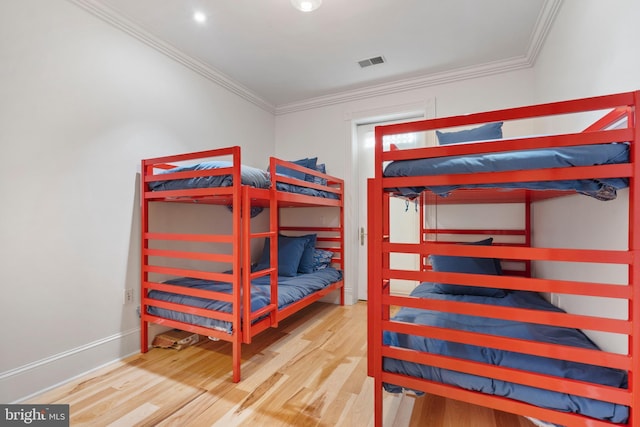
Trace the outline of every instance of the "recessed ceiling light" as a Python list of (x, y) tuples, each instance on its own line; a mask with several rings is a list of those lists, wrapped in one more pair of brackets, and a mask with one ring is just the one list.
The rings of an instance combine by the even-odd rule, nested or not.
[(291, 0), (292, 5), (297, 9), (304, 12), (310, 12), (315, 10), (321, 6), (322, 0)]
[(194, 20), (199, 23), (203, 23), (207, 20), (207, 16), (202, 12), (200, 11), (196, 11), (195, 13), (194, 11), (193, 18)]

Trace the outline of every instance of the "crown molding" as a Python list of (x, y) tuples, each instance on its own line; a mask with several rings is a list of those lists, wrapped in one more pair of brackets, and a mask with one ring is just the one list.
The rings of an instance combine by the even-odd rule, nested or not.
[(478, 66), (468, 67), (440, 73), (436, 73), (416, 78), (401, 79), (394, 82), (368, 86), (363, 88), (338, 92), (330, 95), (313, 98), (276, 107), (276, 115), (279, 115), (342, 103), (418, 89), (426, 87), (482, 77), (530, 67), (529, 61), (525, 57), (493, 62)]
[(67, 0), (113, 26), (125, 32), (197, 73), (268, 112), (276, 115), (280, 115), (395, 93), (498, 74), (528, 68), (533, 66), (562, 4), (564, 0), (545, 0), (537, 21), (525, 56), (487, 63), (476, 66), (461, 68), (440, 73), (435, 73), (414, 78), (401, 79), (390, 83), (372, 85), (357, 89), (342, 91), (332, 94), (276, 106), (263, 99), (250, 90), (219, 71), (197, 59), (187, 55), (176, 48), (141, 28), (114, 10), (96, 0)]
[(533, 66), (564, 0), (545, 0), (532, 34), (526, 56), (487, 63), (477, 66), (461, 68), (445, 72), (431, 74), (419, 77), (400, 80), (386, 84), (373, 85), (358, 89), (343, 91), (333, 94), (276, 106), (275, 115), (281, 115), (326, 106), (400, 92), (487, 76), (528, 68)]
[(67, 0), (116, 28), (121, 30), (202, 76), (270, 113), (275, 114), (275, 106), (258, 96), (250, 90), (219, 71), (197, 59), (185, 54), (180, 50), (143, 29), (111, 8), (95, 0)]
[(533, 66), (543, 46), (547, 36), (551, 29), (553, 23), (562, 5), (564, 0), (545, 0), (542, 8), (535, 25), (534, 28), (527, 53), (527, 57), (532, 67)]

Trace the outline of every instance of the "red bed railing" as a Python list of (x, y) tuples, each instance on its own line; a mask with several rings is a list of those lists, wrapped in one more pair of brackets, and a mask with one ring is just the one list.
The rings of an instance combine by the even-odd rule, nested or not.
[[(277, 327), (278, 322), (334, 291), (340, 291), (340, 302), (344, 304), (344, 280), (337, 282), (320, 291), (290, 305), (282, 310), (278, 310), (277, 268), (277, 237), (279, 229), (303, 232), (312, 230), (321, 236), (317, 239), (336, 254), (334, 262), (339, 268), (344, 269), (344, 216), (343, 205), (344, 183), (341, 179), (275, 158), (270, 159), (271, 171), (278, 165), (297, 170), (328, 180), (326, 185), (304, 182), (271, 173), (271, 187), (267, 189), (243, 185), (241, 177), (241, 150), (238, 146), (142, 160), (141, 190), (141, 352), (148, 352), (148, 325), (152, 323), (196, 333), (232, 343), (233, 382), (241, 381), (241, 345), (251, 343), (252, 337), (271, 327)], [(226, 232), (210, 234), (158, 231), (152, 228), (149, 207), (152, 202), (207, 204), (232, 206), (232, 225)], [(305, 207), (325, 206), (339, 207), (339, 221), (336, 227), (316, 227), (312, 226), (280, 228), (279, 209), (285, 207)], [(150, 289), (231, 303), (230, 314), (149, 298)], [(161, 181), (222, 176), (231, 175), (232, 183), (229, 187), (153, 190), (148, 187), (150, 183)], [(147, 310), (148, 305), (171, 310), (232, 323), (232, 333), (149, 314)], [(190, 288), (162, 283), (160, 277), (188, 277), (228, 282), (232, 284), (232, 294)], [(270, 305), (251, 312), (251, 279), (267, 275), (271, 276), (272, 291)], [(268, 238), (271, 242), (271, 268), (251, 273), (251, 240)], [(276, 182), (284, 182), (335, 194), (335, 199), (288, 193), (277, 191)], [(209, 270), (171, 266), (175, 260), (190, 260), (224, 264), (230, 273), (213, 272)], [(251, 207), (270, 208), (269, 230), (255, 231), (251, 229)], [(230, 161), (230, 166), (211, 169), (171, 172), (176, 166), (188, 163), (199, 163), (213, 160)], [(157, 242), (207, 243), (218, 247), (206, 249), (183, 250), (159, 248)]]
[[(382, 383), (388, 383), (568, 426), (610, 426), (614, 424), (576, 414), (560, 412), (501, 397), (479, 393), (432, 381), (383, 371), (383, 358), (393, 358), (590, 398), (627, 406), (631, 409), (627, 426), (640, 427), (640, 392), (638, 380), (640, 373), (640, 285), (639, 264), (640, 234), (636, 224), (640, 223), (640, 211), (636, 205), (640, 198), (640, 186), (636, 185), (640, 170), (640, 155), (635, 147), (640, 135), (637, 125), (637, 108), (640, 91), (543, 104), (467, 115), (376, 127), (375, 177), (369, 181), (369, 324), (369, 375), (374, 378), (375, 426), (382, 426)], [(554, 180), (615, 177), (629, 179), (628, 249), (624, 250), (544, 248), (509, 244), (481, 247), (423, 240), (420, 244), (400, 244), (389, 241), (388, 199), (395, 188), (461, 184), (524, 182)], [(539, 170), (389, 178), (383, 176), (383, 164), (392, 161), (501, 152), (515, 150), (594, 144), (627, 141), (630, 145), (630, 159), (628, 163)], [(392, 295), (388, 283), (395, 278), (410, 280), (540, 291), (623, 299), (628, 302), (628, 317), (622, 319), (564, 313), (544, 313), (514, 308), (504, 308), (459, 302), (431, 300)], [(408, 324), (390, 320), (392, 307), (409, 307), (593, 330), (628, 336), (628, 353), (621, 354), (526, 341), (486, 334)], [(382, 339), (383, 331), (391, 331), (625, 370), (628, 374), (629, 386), (624, 389), (558, 378), (527, 371), (517, 370), (384, 345)], [(436, 272), (424, 267), (418, 271), (396, 270), (389, 268), (390, 253), (417, 254), (424, 258), (432, 254), (521, 260), (526, 263), (538, 261), (556, 261), (601, 263), (628, 266), (628, 284), (579, 282), (526, 277), (488, 277), (484, 275)], [(554, 116), (603, 110), (612, 111), (583, 131), (478, 143), (389, 151), (383, 150), (383, 137), (400, 133), (431, 131), (451, 127)], [(452, 203), (475, 203), (532, 202), (569, 193), (523, 190), (497, 192), (488, 190), (457, 190), (447, 200)], [(608, 128), (625, 117), (627, 123), (621, 128)]]

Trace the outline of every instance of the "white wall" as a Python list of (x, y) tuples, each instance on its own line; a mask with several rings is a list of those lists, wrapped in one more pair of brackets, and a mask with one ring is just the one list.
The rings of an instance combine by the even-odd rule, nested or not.
[(635, 0), (620, 0), (609, 4), (596, 0), (564, 0), (563, 4), (535, 65), (535, 91), (537, 101), (544, 102), (635, 90), (640, 89), (640, 76), (637, 71), (640, 66), (640, 58), (637, 41), (640, 35), (638, 20), (640, 16), (640, 3)]
[[(635, 0), (623, 0), (611, 3), (594, 0), (565, 0), (535, 66), (535, 102), (546, 102), (558, 100), (599, 95), (640, 89), (640, 56), (638, 52), (640, 3)], [(584, 248), (627, 249), (627, 224), (628, 192), (623, 190), (615, 201), (601, 202), (578, 196), (536, 204), (534, 218), (535, 244), (539, 246), (558, 247), (570, 243), (571, 247)], [(627, 269), (604, 265), (594, 270), (574, 265), (562, 266), (549, 264), (535, 267), (537, 272), (544, 275), (561, 276), (569, 280), (602, 281), (606, 283), (627, 283)], [(627, 318), (627, 303), (621, 300), (585, 298), (562, 296), (557, 298), (558, 304), (570, 311), (584, 314), (605, 313), (612, 317)], [(625, 337), (588, 332), (600, 346), (610, 351), (626, 352), (627, 341)], [(558, 241), (558, 229), (568, 236), (568, 240)]]
[(346, 248), (345, 287), (347, 301), (355, 301), (357, 297), (357, 279), (356, 268), (358, 245), (358, 164), (354, 162), (352, 142), (354, 134), (353, 125), (370, 117), (414, 112), (421, 108), (424, 113), (430, 102), (435, 102), (435, 116), (444, 116), (469, 113), (501, 108), (513, 107), (530, 104), (534, 98), (532, 69), (526, 69), (475, 79), (421, 88), (382, 96), (378, 96), (280, 115), (276, 116), (276, 155), (295, 158), (318, 155), (320, 161), (327, 164), (328, 172), (344, 178), (346, 191), (345, 201), (346, 235)]
[[(3, 201), (0, 229), (4, 286), (0, 307), (0, 320), (4, 326), (3, 341), (12, 345), (0, 358), (0, 402), (11, 402), (138, 349), (138, 320), (134, 305), (122, 305), (123, 289), (133, 287), (138, 292), (139, 270), (138, 163), (143, 158), (238, 144), (252, 149), (243, 151), (244, 163), (262, 167), (266, 156), (273, 154), (292, 159), (317, 154), (332, 174), (346, 178), (347, 256), (347, 288), (353, 293), (353, 267), (357, 244), (357, 196), (357, 164), (352, 164), (353, 121), (382, 114), (401, 113), (435, 100), (438, 117), (640, 88), (639, 59), (637, 53), (639, 3), (634, 0), (620, 0), (614, 4), (593, 0), (566, 0), (534, 69), (524, 70), (341, 103), (275, 117), (63, 0), (5, 0), (0, 3), (0, 152), (2, 156), (0, 191)], [(583, 209), (594, 224), (611, 219), (611, 204)], [(536, 207), (536, 218), (552, 217), (558, 201)], [(614, 203), (614, 217), (625, 210), (624, 200)]]
[[(265, 159), (274, 152), (274, 116), (217, 85), (64, 0), (3, 0), (0, 4), (0, 140), (2, 217), (0, 235), (3, 293), (0, 304), (3, 348), (0, 360), (0, 402), (11, 402), (125, 355), (138, 351), (139, 320), (135, 311), (139, 301), (139, 162), (143, 158), (235, 145), (252, 148), (243, 152), (244, 163), (265, 168)], [(124, 288), (135, 288), (135, 304), (123, 305)]]
[[(640, 15), (640, 3), (634, 0), (626, 0), (611, 4), (595, 0), (565, 0), (565, 1), (533, 69), (519, 71), (454, 83), (422, 88), (276, 116), (276, 154), (303, 157), (316, 154), (328, 165), (331, 173), (345, 177), (346, 194), (347, 242), (346, 290), (351, 299), (355, 299), (356, 279), (353, 274), (358, 244), (357, 216), (358, 200), (354, 190), (357, 186), (357, 164), (351, 164), (352, 152), (353, 122), (364, 118), (410, 111), (433, 100), (436, 104), (436, 115), (440, 117), (459, 114), (624, 91), (640, 89), (640, 57), (637, 53), (637, 41), (640, 37), (637, 19)], [(553, 246), (556, 227), (549, 228), (549, 224), (576, 223), (575, 212), (576, 202), (580, 206), (582, 230), (595, 228), (627, 213), (624, 190), (618, 201), (600, 204), (580, 197), (536, 204), (533, 229), (537, 231), (535, 244)], [(614, 316), (624, 312), (616, 302), (596, 303), (579, 299), (561, 299), (559, 304), (571, 311), (583, 312), (598, 309), (601, 314), (603, 305)], [(602, 233), (593, 233), (591, 242), (606, 239), (605, 246), (620, 247), (620, 240), (626, 231), (626, 219), (620, 226), (602, 238)], [(617, 337), (590, 334), (605, 349), (624, 352), (625, 340)], [(612, 283), (620, 281), (620, 271), (604, 268), (599, 271)], [(570, 231), (567, 237), (575, 245), (584, 244), (585, 232), (582, 236)], [(538, 266), (539, 273), (546, 274), (547, 266)], [(569, 267), (560, 274), (571, 274), (575, 268)]]

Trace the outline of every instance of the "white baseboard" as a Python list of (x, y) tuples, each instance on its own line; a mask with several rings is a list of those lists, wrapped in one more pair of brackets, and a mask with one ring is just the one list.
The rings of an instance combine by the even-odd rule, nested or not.
[(13, 403), (24, 402), (37, 395), (52, 389), (97, 369), (131, 355), (139, 351), (140, 328), (128, 330), (46, 358), (0, 373), (0, 402)]
[(353, 292), (353, 290), (351, 287), (347, 287), (345, 286), (344, 292), (344, 296), (345, 304), (348, 305), (352, 305), (356, 303), (357, 303), (357, 301)]
[[(7, 403), (18, 403), (25, 402), (36, 396), (119, 360), (139, 352), (140, 327), (131, 330), (119, 333), (19, 367), (0, 373), (0, 402)], [(354, 304), (352, 289), (345, 287), (345, 304)], [(150, 336), (159, 331), (149, 330)], [(334, 296), (335, 303), (339, 302), (338, 298)]]

